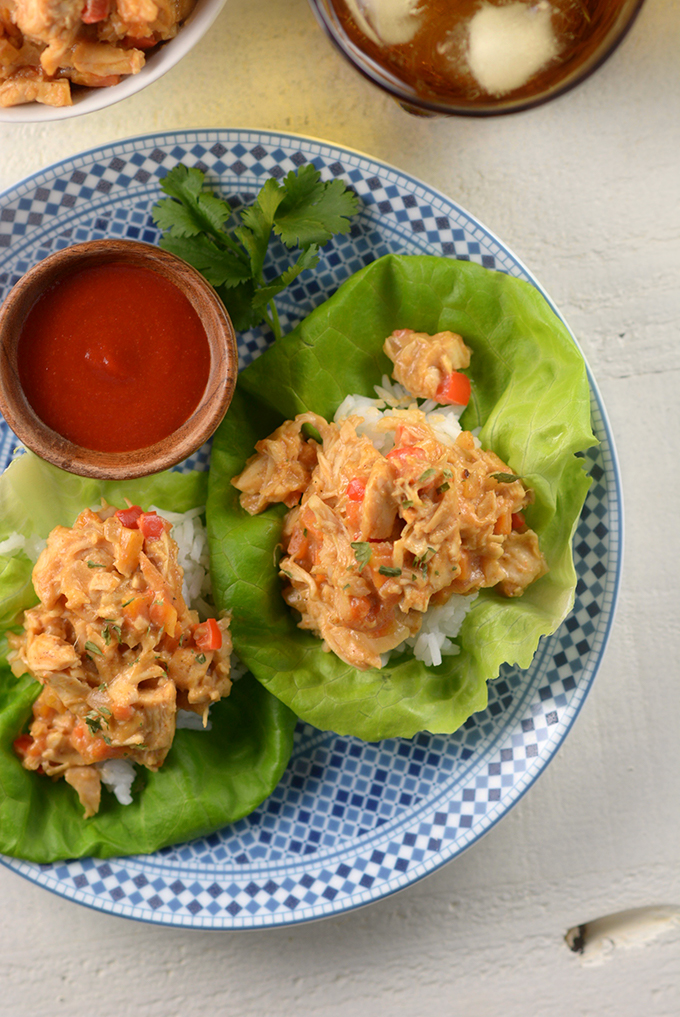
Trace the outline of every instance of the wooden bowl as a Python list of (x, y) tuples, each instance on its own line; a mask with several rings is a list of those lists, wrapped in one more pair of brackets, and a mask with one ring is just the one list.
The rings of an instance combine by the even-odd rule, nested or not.
[[(75, 245), (58, 251), (30, 269), (14, 287), (0, 309), (0, 411), (21, 442), (51, 464), (81, 476), (104, 479), (129, 479), (155, 473), (176, 465), (197, 450), (214, 432), (224, 416), (233, 395), (238, 369), (237, 345), (233, 326), (225, 308), (212, 286), (192, 267), (174, 255), (152, 245), (134, 241), (105, 239)], [(123, 264), (150, 270), (172, 283), (187, 299), (199, 317), (208, 341), (210, 353), (209, 377), (201, 400), (191, 416), (176, 430), (155, 444), (126, 452), (104, 452), (91, 450), (74, 443), (45, 424), (36, 413), (24, 393), (18, 369), (18, 344), (26, 318), (38, 299), (48, 288), (76, 271), (103, 264)]]

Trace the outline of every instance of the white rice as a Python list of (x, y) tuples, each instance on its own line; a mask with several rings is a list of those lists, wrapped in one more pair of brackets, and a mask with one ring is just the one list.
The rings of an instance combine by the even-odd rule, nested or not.
[(178, 709), (176, 713), (176, 729), (183, 729), (200, 731), (211, 730), (212, 726), (211, 722), (208, 718), (204, 726), (203, 719), (203, 715), (181, 709)]
[(355, 394), (348, 395), (338, 408), (334, 418), (336, 423), (352, 415), (363, 416), (363, 423), (358, 425), (356, 432), (369, 438), (379, 452), (386, 454), (394, 446), (393, 432), (380, 426), (380, 421), (385, 417), (395, 417), (404, 416), (411, 410), (420, 409), (425, 415), (437, 438), (444, 444), (452, 445), (462, 430), (459, 419), (465, 407), (454, 405), (441, 406), (433, 400), (417, 400), (402, 386), (392, 381), (385, 374), (380, 385), (375, 387), (377, 398), (373, 399)]
[(131, 787), (136, 777), (136, 771), (130, 761), (125, 759), (111, 759), (96, 764), (102, 781), (108, 789), (114, 793), (120, 804), (127, 805), (132, 803)]
[(190, 607), (198, 611), (202, 619), (214, 615), (214, 609), (210, 605), (212, 592), (209, 569), (209, 553), (207, 531), (200, 517), (205, 512), (205, 507), (198, 507), (183, 513), (176, 513), (152, 506), (152, 510), (170, 522), (173, 528), (171, 535), (178, 545), (178, 562), (184, 573), (183, 592), (184, 599)]
[[(440, 406), (432, 400), (417, 400), (402, 386), (384, 376), (380, 385), (375, 387), (377, 399), (356, 395), (348, 395), (338, 408), (334, 418), (336, 424), (354, 414), (364, 419), (356, 428), (357, 434), (366, 436), (384, 456), (394, 446), (393, 433), (380, 423), (386, 417), (399, 417), (414, 409), (421, 409), (440, 443), (452, 446), (462, 430), (459, 421), (464, 406)], [(430, 607), (424, 614), (420, 631), (381, 658), (384, 667), (392, 655), (397, 655), (407, 648), (412, 649), (415, 657), (427, 666), (439, 666), (444, 656), (460, 654), (460, 646), (453, 641), (460, 631), (461, 626), (477, 595), (454, 595), (445, 604)]]
[(36, 561), (40, 553), (46, 545), (46, 540), (35, 535), (27, 537), (15, 532), (4, 540), (0, 542), (0, 555), (10, 555), (18, 550), (22, 550), (31, 561)]

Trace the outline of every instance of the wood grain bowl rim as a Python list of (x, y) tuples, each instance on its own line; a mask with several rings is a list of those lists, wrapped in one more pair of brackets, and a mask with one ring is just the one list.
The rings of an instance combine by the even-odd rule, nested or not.
[[(149, 475), (175, 466), (196, 451), (214, 432), (225, 414), (233, 395), (238, 371), (238, 356), (235, 332), (227, 311), (214, 289), (197, 270), (170, 252), (141, 241), (103, 239), (72, 245), (55, 252), (31, 268), (15, 285), (0, 308), (0, 411), (20, 441), (44, 460), (68, 472), (89, 478), (123, 480)], [(188, 299), (201, 320), (210, 347), (210, 371), (204, 394), (196, 410), (179, 428), (157, 443), (129, 452), (101, 452), (83, 448), (48, 427), (37, 415), (25, 396), (18, 373), (17, 358), (18, 341), (27, 315), (46, 288), (76, 270), (105, 263), (121, 263), (150, 269), (174, 284)]]

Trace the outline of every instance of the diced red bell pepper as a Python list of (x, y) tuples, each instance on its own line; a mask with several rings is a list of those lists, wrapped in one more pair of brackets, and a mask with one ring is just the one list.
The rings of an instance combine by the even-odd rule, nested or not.
[(138, 527), (142, 532), (145, 539), (159, 539), (163, 533), (170, 529), (170, 524), (160, 516), (153, 512), (143, 513), (139, 516), (138, 523)]
[(523, 532), (527, 527), (526, 521), (521, 513), (512, 513), (511, 517), (511, 521), (512, 529), (519, 532)]
[(94, 24), (105, 20), (108, 16), (110, 12), (110, 0), (86, 0), (81, 13), (81, 19), (84, 24)]
[(13, 742), (13, 746), (15, 753), (23, 759), (26, 756), (34, 741), (33, 737), (29, 733), (25, 733), (18, 736)]
[(442, 379), (436, 391), (435, 398), (439, 403), (446, 404), (453, 404), (465, 406), (469, 403), (471, 392), (471, 386), (470, 379), (465, 375), (460, 372), (453, 371)]
[(129, 529), (138, 529), (138, 519), (144, 513), (141, 507), (137, 505), (133, 505), (126, 509), (121, 509), (115, 512), (115, 516), (123, 526)]
[(347, 496), (349, 500), (356, 501), (363, 501), (365, 494), (366, 486), (364, 482), (356, 478), (347, 483)]
[(211, 651), (220, 649), (222, 645), (222, 633), (215, 619), (211, 618), (196, 626), (193, 632), (194, 642), (200, 651)]
[(401, 467), (417, 465), (420, 467), (427, 458), (425, 451), (419, 446), (408, 445), (394, 448), (386, 454), (387, 459)]

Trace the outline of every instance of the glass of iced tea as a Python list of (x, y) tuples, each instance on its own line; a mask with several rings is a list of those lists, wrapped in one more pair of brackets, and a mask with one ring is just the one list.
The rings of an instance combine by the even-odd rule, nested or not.
[(495, 115), (524, 110), (552, 99), (583, 81), (612, 53), (630, 27), (644, 0), (309, 0), (318, 20), (343, 55), (366, 77), (391, 94), (407, 111), (421, 115)]

